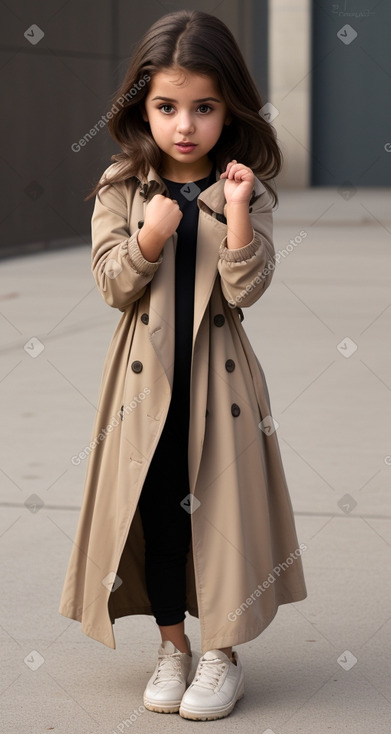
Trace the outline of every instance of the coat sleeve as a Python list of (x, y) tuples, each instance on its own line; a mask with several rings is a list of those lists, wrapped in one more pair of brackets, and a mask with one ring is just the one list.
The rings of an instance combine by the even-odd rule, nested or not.
[(141, 297), (163, 259), (163, 253), (156, 262), (150, 262), (143, 257), (137, 241), (138, 229), (131, 234), (129, 228), (126, 200), (119, 187), (114, 184), (108, 184), (99, 190), (96, 198), (91, 223), (92, 246), (91, 261), (91, 269), (100, 293), (107, 304), (122, 311)]
[(237, 249), (227, 249), (227, 234), (223, 240), (219, 249), (218, 270), (220, 274), (222, 292), (231, 307), (247, 307), (256, 302), (269, 286), (274, 272), (274, 259), (275, 251), (272, 236), (273, 231), (272, 208), (272, 198), (266, 189), (253, 202), (250, 218), (253, 229), (253, 239), (249, 244)]

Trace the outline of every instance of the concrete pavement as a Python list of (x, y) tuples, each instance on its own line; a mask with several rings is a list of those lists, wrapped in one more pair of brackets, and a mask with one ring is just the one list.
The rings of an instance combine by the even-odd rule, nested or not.
[[(215, 731), (278, 734), (326, 734), (344, 732), (388, 734), (391, 720), (391, 591), (390, 587), (391, 535), (390, 479), (391, 469), (391, 356), (389, 335), (391, 331), (391, 221), (390, 190), (352, 189), (340, 190), (282, 191), (275, 219), (275, 249), (281, 255), (269, 290), (245, 315), (244, 325), (265, 372), (300, 541), (308, 546), (303, 556), (309, 598), (297, 604), (282, 606), (272, 624), (257, 639), (236, 647), (246, 671), (245, 695), (228, 718), (203, 725)], [(155, 666), (159, 637), (153, 616), (132, 616), (118, 620), (114, 626), (117, 648), (114, 652), (82, 634), (80, 624), (58, 615), (58, 604), (81, 501), (86, 462), (76, 466), (70, 460), (90, 442), (104, 357), (121, 314), (104, 303), (91, 274), (89, 246), (1, 261), (1, 312), (2, 349), (0, 388), (3, 411), (0, 470), (2, 491), (0, 537), (2, 565), (1, 628), (2, 667), (0, 688), (2, 730), (7, 732), (95, 734), (194, 731), (202, 724), (143, 710), (142, 693)], [(195, 650), (200, 650), (199, 620), (188, 615), (185, 628)]]

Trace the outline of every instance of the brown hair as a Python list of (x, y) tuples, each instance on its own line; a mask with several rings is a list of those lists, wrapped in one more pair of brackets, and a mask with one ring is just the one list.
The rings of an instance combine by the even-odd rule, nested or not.
[[(124, 152), (112, 155), (111, 159), (121, 164), (109, 180), (112, 185), (137, 174), (146, 180), (150, 166), (160, 173), (162, 160), (161, 152), (141, 114), (144, 100), (148, 93), (148, 83), (156, 72), (168, 68), (173, 68), (211, 76), (217, 84), (232, 117), (231, 123), (224, 126), (219, 139), (210, 153), (220, 171), (224, 171), (228, 162), (235, 159), (252, 169), (272, 195), (274, 204), (278, 201), (276, 191), (266, 182), (278, 174), (282, 165), (282, 154), (277, 142), (275, 130), (259, 113), (263, 103), (249, 72), (241, 52), (231, 32), (221, 20), (214, 16), (198, 10), (182, 10), (164, 15), (152, 25), (136, 46), (123, 82), (113, 98), (112, 113), (108, 123), (109, 133)], [(85, 201), (95, 195), (105, 183), (101, 178)]]

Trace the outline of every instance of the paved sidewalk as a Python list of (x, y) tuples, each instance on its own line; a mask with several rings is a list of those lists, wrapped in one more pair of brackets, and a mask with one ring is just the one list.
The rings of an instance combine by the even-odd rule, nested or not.
[[(265, 371), (286, 474), (295, 512), (299, 540), (309, 548), (302, 554), (309, 595), (305, 601), (281, 607), (274, 621), (260, 637), (236, 648), (244, 665), (246, 681), (245, 695), (228, 718), (203, 724), (143, 710), (142, 693), (155, 666), (160, 634), (152, 616), (125, 617), (114, 624), (117, 649), (113, 651), (82, 634), (79, 624), (59, 615), (58, 605), (81, 500), (86, 463), (75, 466), (70, 460), (90, 442), (104, 357), (121, 314), (105, 304), (90, 273), (90, 248), (86, 247), (7, 260), (0, 263), (1, 363), (0, 391), (3, 410), (0, 465), (2, 492), (0, 531), (2, 578), (0, 635), (3, 662), (1, 676), (2, 731), (12, 733), (94, 734), (199, 731), (200, 726), (220, 733), (319, 734), (343, 732), (389, 734), (391, 715), (390, 643), (391, 639), (391, 506), (389, 489), (391, 472), (391, 290), (391, 221), (390, 190), (365, 189), (341, 191), (317, 189), (310, 191), (281, 192), (275, 219), (275, 250), (281, 254), (271, 286), (257, 304), (245, 311), (244, 325)], [(185, 627), (195, 650), (200, 650), (199, 620), (188, 615)]]

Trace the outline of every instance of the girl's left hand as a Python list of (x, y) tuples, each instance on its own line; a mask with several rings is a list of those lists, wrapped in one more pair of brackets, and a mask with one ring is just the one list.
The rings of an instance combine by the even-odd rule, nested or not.
[(239, 203), (243, 202), (248, 203), (250, 199), (253, 188), (254, 180), (254, 174), (252, 170), (243, 164), (238, 163), (235, 159), (227, 164), (226, 171), (220, 174), (220, 179), (226, 178), (224, 189), (224, 195), (227, 203)]

